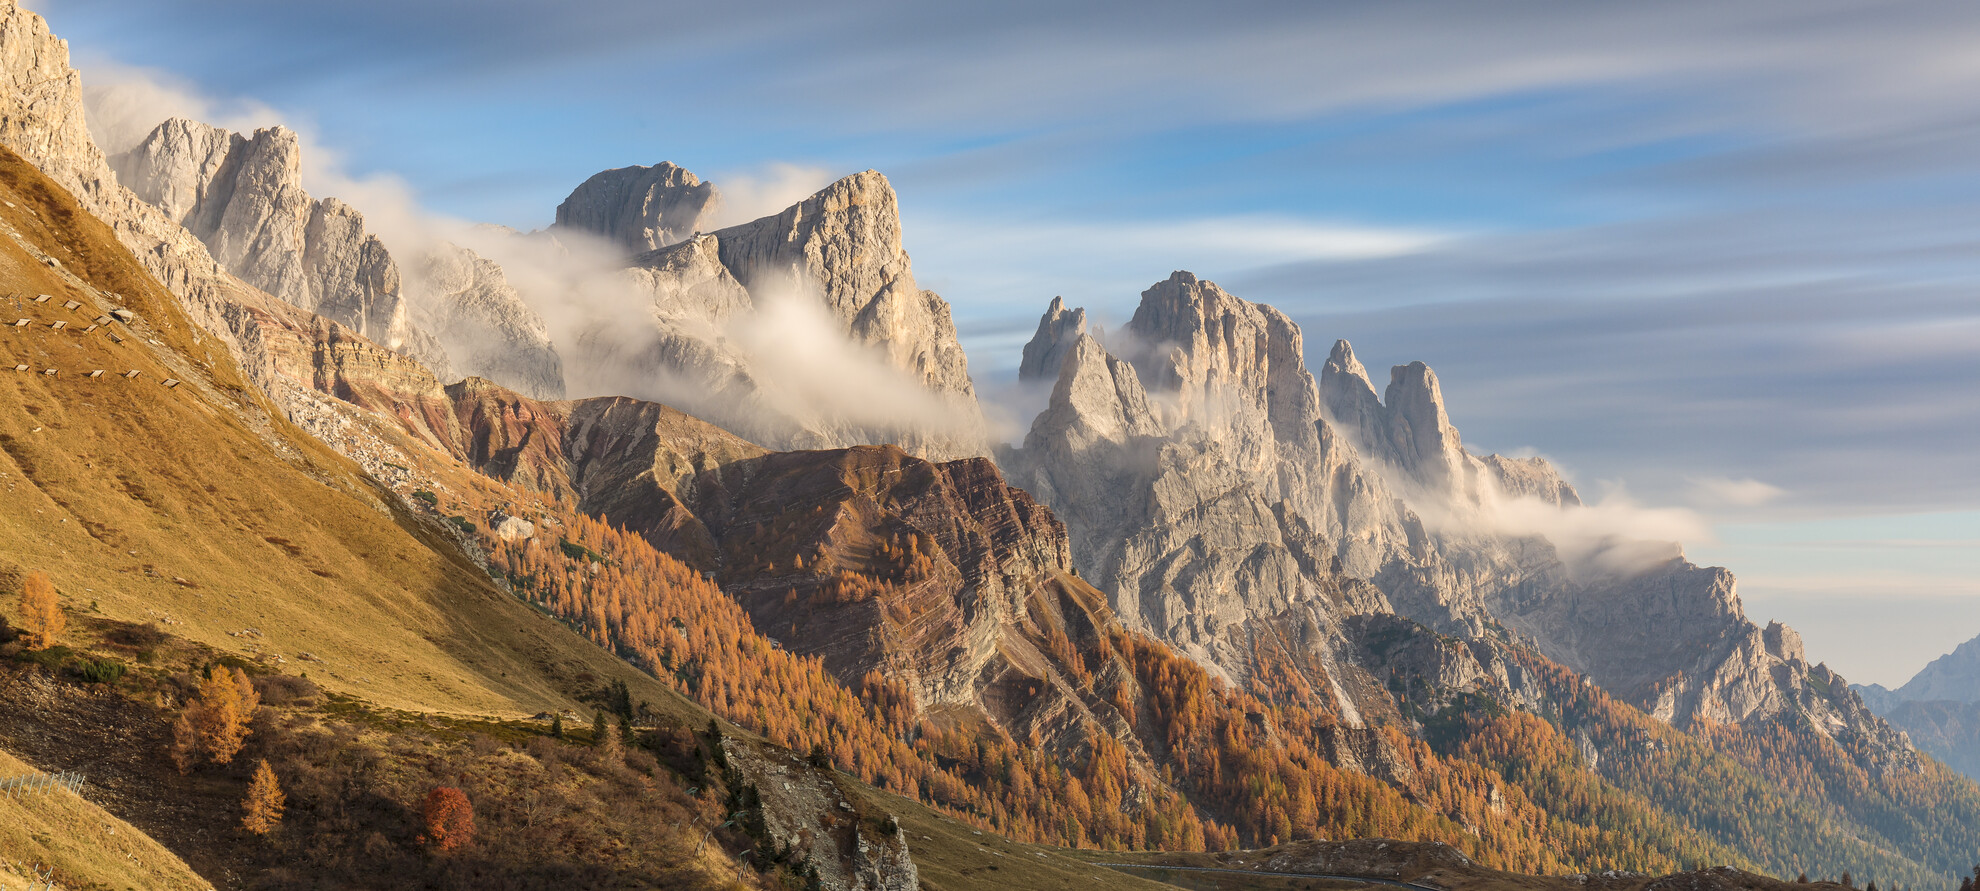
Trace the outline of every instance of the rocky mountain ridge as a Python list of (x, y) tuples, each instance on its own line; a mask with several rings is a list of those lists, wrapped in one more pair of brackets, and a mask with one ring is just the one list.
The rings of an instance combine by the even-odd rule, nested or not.
[(1980, 636), (1961, 644), (1952, 651), (1934, 660), (1893, 693), (1901, 699), (1913, 701), (1933, 701), (1980, 702)]
[(1896, 691), (1877, 684), (1852, 687), (1870, 708), (1906, 733), (1915, 746), (1969, 777), (1980, 779), (1980, 636), (1933, 660)]
[[(511, 234), (575, 270), (589, 261), (556, 244), (559, 235), (600, 236), (640, 255), (626, 262), (624, 286), (600, 292), (628, 304), (599, 306), (597, 295), (519, 292), (499, 263), (444, 240), (424, 245), (403, 268), (353, 209), (335, 199), (316, 200), (301, 186), (300, 140), (284, 127), (268, 128), (251, 137), (177, 118), (162, 124), (137, 146), (108, 160), (119, 181), (200, 240), (228, 273), (272, 296), (337, 322), (370, 340), (420, 360), (438, 378), (483, 377), (543, 400), (564, 397), (565, 361), (533, 302), (571, 318), (569, 303), (595, 309), (563, 333), (575, 377), (593, 386), (673, 403), (755, 440), (782, 448), (822, 448), (888, 442), (940, 459), (987, 452), (982, 418), (946, 302), (916, 288), (900, 243), (897, 201), (885, 178), (871, 171), (847, 178), (784, 213), (703, 236), (697, 231), (721, 200), (714, 186), (671, 164), (604, 171), (578, 187), (558, 210), (558, 223), (547, 233)], [(826, 362), (877, 392), (849, 395), (822, 383), (804, 363)]]
[[(987, 454), (987, 434), (947, 302), (917, 286), (902, 245), (897, 196), (884, 176), (870, 170), (844, 178), (779, 214), (704, 234), (701, 230), (720, 198), (715, 186), (672, 164), (607, 170), (582, 184), (559, 209), (558, 228), (602, 236), (634, 251), (625, 272), (647, 306), (595, 321), (578, 335), (583, 361), (625, 369), (633, 395), (673, 404), (772, 448), (793, 449), (891, 443), (936, 460)], [(824, 388), (816, 383), (820, 374), (841, 379)], [(627, 326), (628, 317), (637, 318), (651, 326)]]
[(118, 181), (204, 242), (221, 264), (243, 281), (300, 308), (343, 324), (374, 342), (416, 358), (442, 379), (458, 373), (497, 379), (544, 399), (563, 397), (561, 362), (541, 319), (508, 283), (500, 267), (465, 248), (442, 242), (422, 251), (409, 271), (403, 269), (354, 208), (334, 198), (316, 200), (301, 186), (301, 145), (295, 133), (278, 125), (246, 136), (181, 118), (159, 124), (138, 146), (109, 159)]
[[(1300, 605), (1325, 627), (1350, 617), (1312, 594), (1328, 570), (1371, 579), (1396, 612), (1445, 634), (1530, 645), (1667, 721), (1735, 723), (1808, 713), (1823, 730), (1869, 742), (1880, 758), (1902, 763), (1910, 749), (1850, 693), (1834, 693), (1827, 668), (1808, 664), (1791, 629), (1757, 627), (1744, 618), (1730, 573), (1685, 563), (1673, 546), (1603, 539), (1586, 555), (1567, 554), (1539, 532), (1498, 531), (1494, 516), (1518, 500), (1570, 514), (1582, 505), (1576, 491), (1545, 461), (1469, 454), (1449, 419), (1435, 374), (1420, 362), (1395, 367), (1382, 397), (1346, 341), (1336, 343), (1317, 381), (1305, 368), (1300, 331), (1285, 315), (1180, 272), (1148, 289), (1130, 323), (1103, 342), (1088, 331), (1083, 314), (1054, 299), (1026, 350), (1021, 375), (1054, 388), (1021, 448), (999, 454), (1014, 479), (1060, 513), (1071, 531), (1075, 566), (1109, 594), (1121, 618), (1242, 680), (1244, 641), (1256, 620)], [(1310, 529), (1309, 560), (1298, 560), (1297, 528)], [(1615, 565), (1601, 558), (1647, 553), (1650, 559)]]
[[(899, 674), (936, 725), (1025, 740), (1116, 793), (1119, 812), (1159, 828), (1150, 802), (1185, 788), (1207, 815), (1234, 821), (1255, 801), (1207, 795), (1217, 771), (1242, 778), (1258, 766), (1237, 760), (1175, 783), (1161, 776), (1190, 745), (1225, 734), (1247, 751), (1284, 752), (1315, 738), (1325, 760), (1270, 777), (1287, 785), (1242, 816), (1247, 833), (1266, 839), (1281, 815), (1318, 826), (1293, 795), (1338, 764), (1390, 783), (1358, 790), (1430, 802), (1453, 778), (1424, 779), (1435, 764), (1404, 730), (1468, 717), (1473, 696), (1551, 716), (1579, 737), (1586, 773), (1682, 738), (1653, 728), (1602, 740), (1567, 716), (1580, 680), (1525, 652), (1528, 642), (1600, 664), (1601, 679), (1678, 725), (1715, 715), (1808, 716), (1822, 733), (1855, 744), (1859, 723), (1824, 668), (1808, 668), (1789, 630), (1745, 625), (1730, 578), (1677, 562), (1590, 588), (1550, 543), (1527, 536), (1460, 536), (1440, 513), (1488, 506), (1507, 489), (1572, 508), (1579, 498), (1543, 462), (1473, 457), (1464, 451), (1427, 367), (1393, 371), (1388, 399), (1368, 405), (1349, 384), (1374, 388), (1343, 343), (1338, 381), (1363, 410), (1354, 427), (1328, 419), (1327, 384), (1305, 370), (1297, 325), (1182, 273), (1159, 286), (1122, 341), (1091, 336), (1075, 312), (1056, 304), (1025, 364), (1055, 386), (1053, 404), (1005, 470), (1037, 479), (1037, 502), (980, 459), (933, 463), (885, 446), (775, 453), (667, 407), (623, 398), (540, 402), (474, 377), (446, 387), (428, 368), (335, 322), (241, 284), (161, 211), (77, 173), (148, 266), (179, 277), (182, 298), (293, 416), (383, 480), (410, 480), (403, 453), (426, 447), (518, 490), (566, 497), (710, 573), (745, 606), (758, 632), (823, 660), (849, 689), (868, 672)], [(736, 283), (734, 309), (753, 308), (768, 282), (818, 263), (829, 306), (882, 329), (909, 297), (904, 254), (865, 265), (834, 252), (887, 241), (885, 180), (852, 184), (740, 235), (690, 241)], [(1669, 653), (1613, 654), (1703, 615), (1702, 630), (1676, 645), (1705, 644), (1699, 681), (1668, 682)], [(1520, 796), (1491, 791), (1474, 801), (1445, 800), (1429, 819), (1476, 839)], [(17, 122), (65, 120), (61, 104), (0, 108), (0, 132), (39, 146), (46, 133)], [(1223, 690), (1132, 635), (1145, 630), (1245, 685)], [(1048, 493), (1096, 492), (1088, 514), (1058, 526)], [(1127, 532), (1106, 573), (1089, 571), (1080, 549), (1106, 545), (1098, 528)], [(1134, 768), (1124, 787), (1095, 766), (1118, 743)], [(10, 29), (46, 29), (15, 15), (0, 25), (6, 56), (23, 55)], [(55, 169), (82, 169), (86, 153), (43, 158)], [(1133, 579), (1132, 599), (1087, 585)], [(1229, 707), (1217, 724), (1199, 723), (1204, 702)], [(1653, 602), (1649, 621), (1630, 623), (1635, 600)], [(389, 425), (398, 439), (338, 431)], [(766, 257), (770, 273), (737, 273)], [(545, 532), (545, 551), (570, 545)]]

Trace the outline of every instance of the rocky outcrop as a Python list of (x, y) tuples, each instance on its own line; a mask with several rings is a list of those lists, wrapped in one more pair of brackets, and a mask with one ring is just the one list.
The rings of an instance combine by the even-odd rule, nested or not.
[(920, 887), (918, 869), (912, 858), (907, 835), (890, 815), (861, 813), (858, 797), (841, 788), (837, 773), (828, 768), (813, 767), (790, 753), (725, 737), (721, 742), (726, 762), (733, 766), (735, 779), (753, 787), (768, 847), (789, 853), (816, 872), (819, 888), (837, 891), (914, 891)]
[(497, 265), (460, 246), (442, 242), (420, 251), (404, 270), (355, 209), (333, 197), (317, 201), (300, 185), (301, 149), (295, 133), (277, 126), (248, 136), (176, 118), (160, 125), (138, 146), (109, 160), (121, 182), (201, 240), (220, 263), (243, 281), (304, 310), (332, 320), (379, 344), (417, 359), (444, 380), (460, 375), (488, 377), (542, 399), (564, 396), (561, 363), (541, 318), (525, 303)]
[[(645, 324), (628, 327), (628, 317), (601, 318), (575, 336), (585, 362), (607, 364), (626, 382), (620, 392), (677, 405), (773, 448), (791, 449), (891, 443), (928, 458), (946, 459), (987, 453), (985, 428), (948, 306), (939, 296), (917, 288), (901, 242), (897, 198), (885, 178), (871, 171), (845, 178), (780, 214), (699, 236), (689, 228), (715, 199), (712, 188), (672, 165), (602, 172), (576, 191), (560, 210), (559, 225), (619, 240), (630, 248), (658, 245), (632, 258), (627, 275), (647, 306), (626, 310)], [(848, 382), (836, 387), (819, 386), (821, 373)]]
[(719, 194), (712, 183), (703, 183), (692, 173), (667, 161), (650, 167), (634, 166), (603, 171), (588, 178), (556, 210), (555, 226), (598, 234), (625, 247), (630, 253), (639, 254), (680, 242), (697, 233), (719, 205)]
[(556, 400), (566, 397), (562, 358), (553, 344), (546, 324), (508, 280), (502, 267), (464, 247), (442, 242), (416, 258), (407, 281), (407, 295), (415, 309), (414, 317), (422, 329), (431, 332), (445, 349), (456, 374), (499, 382), (535, 399)]
[(355, 209), (334, 199), (315, 201), (301, 186), (301, 145), (294, 131), (279, 127), (260, 130), (250, 137), (176, 118), (162, 124), (136, 147), (109, 160), (120, 182), (144, 200), (155, 205), (207, 245), (215, 259), (243, 281), (303, 309), (336, 321), (381, 344), (414, 356), (444, 375), (448, 372), (445, 352), (430, 335), (413, 327), (395, 262)]
[[(1530, 517), (1581, 509), (1580, 496), (1545, 459), (1471, 455), (1451, 423), (1436, 375), (1420, 362), (1395, 367), (1381, 396), (1347, 342), (1335, 343), (1317, 381), (1305, 369), (1300, 331), (1285, 315), (1180, 272), (1147, 290), (1130, 324), (1106, 343), (1087, 330), (1084, 315), (1056, 300), (1043, 316), (1020, 371), (1027, 380), (1053, 382), (1052, 397), (1020, 448), (999, 455), (1015, 482), (1034, 492), (1067, 522), (1075, 565), (1108, 595), (1121, 619), (1242, 681), (1256, 668), (1247, 662), (1257, 637), (1295, 615), (1317, 632), (1296, 635), (1312, 661), (1367, 665), (1349, 651), (1347, 629), (1392, 611), (1445, 634), (1481, 643), (1531, 647), (1668, 721), (1734, 723), (1802, 713), (1828, 734), (1859, 737), (1897, 761), (1903, 743), (1802, 656), (1797, 635), (1782, 626), (1763, 630), (1744, 618), (1730, 573), (1685, 563), (1675, 545), (1604, 538), (1564, 553)], [(1370, 579), (1381, 601), (1343, 602), (1324, 595), (1340, 574)], [(1471, 676), (1462, 671), (1443, 679), (1463, 687)], [(1571, 512), (1555, 527), (1574, 528)], [(1519, 685), (1500, 680), (1502, 696)], [(1380, 707), (1372, 697), (1352, 707)]]
[(1067, 352), (1080, 337), (1085, 335), (1088, 327), (1087, 317), (1083, 308), (1068, 308), (1061, 297), (1054, 297), (1046, 312), (1041, 318), (1037, 334), (1024, 346), (1020, 367), (1020, 381), (1054, 381)]

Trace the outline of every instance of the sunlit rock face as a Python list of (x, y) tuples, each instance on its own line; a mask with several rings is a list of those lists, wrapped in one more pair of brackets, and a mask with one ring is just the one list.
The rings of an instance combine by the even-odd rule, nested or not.
[(642, 253), (684, 241), (697, 232), (719, 204), (719, 194), (712, 183), (704, 183), (691, 172), (667, 161), (650, 167), (635, 166), (602, 171), (583, 182), (556, 210), (556, 226), (597, 234), (619, 244), (632, 253)]
[[(1241, 680), (1259, 622), (1300, 608), (1328, 629), (1389, 610), (1449, 635), (1531, 646), (1671, 722), (1747, 722), (1795, 710), (1816, 715), (1835, 734), (1859, 734), (1894, 752), (1903, 745), (1850, 694), (1837, 694), (1806, 661), (1790, 628), (1759, 629), (1743, 616), (1730, 572), (1688, 564), (1674, 544), (1577, 534), (1585, 507), (1575, 490), (1545, 459), (1471, 455), (1451, 422), (1435, 372), (1421, 362), (1395, 366), (1381, 394), (1347, 342), (1335, 342), (1317, 380), (1306, 368), (1301, 331), (1283, 314), (1180, 271), (1144, 292), (1137, 312), (1124, 328), (1096, 337), (1082, 312), (1054, 299), (1024, 353), (1021, 376), (1052, 393), (1021, 447), (999, 454), (1013, 481), (1035, 493), (1067, 522), (1075, 565), (1109, 595), (1123, 619)], [(1348, 602), (1322, 595), (1335, 576), (1367, 578), (1380, 598)], [(1308, 637), (1329, 659), (1347, 659), (1336, 636)]]
[(119, 181), (200, 240), (223, 267), (242, 281), (302, 309), (340, 323), (379, 344), (416, 358), (442, 379), (469, 374), (498, 381), (543, 399), (563, 396), (561, 364), (543, 322), (508, 284), (500, 267), (458, 246), (441, 242), (421, 251), (404, 271), (357, 210), (333, 197), (317, 201), (301, 185), (301, 145), (295, 133), (278, 126), (248, 136), (182, 119), (163, 122), (136, 147), (109, 159)]
[(703, 234), (695, 231), (719, 198), (712, 186), (671, 165), (605, 171), (580, 186), (560, 209), (559, 226), (614, 240), (634, 253), (625, 272), (644, 306), (626, 307), (623, 317), (599, 320), (577, 336), (576, 361), (610, 366), (618, 391), (673, 404), (775, 449), (832, 448), (863, 444), (898, 444), (913, 454), (942, 460), (988, 452), (982, 417), (948, 305), (938, 296), (917, 286), (902, 240), (897, 198), (887, 179), (872, 170), (849, 176), (776, 215)]
[(207, 245), (214, 258), (243, 281), (303, 309), (344, 324), (377, 343), (414, 356), (445, 377), (450, 372), (444, 350), (427, 333), (414, 328), (402, 292), (399, 271), (383, 244), (366, 230), (361, 213), (336, 199), (317, 201), (301, 186), (301, 149), (296, 133), (280, 126), (258, 131), (250, 137), (179, 118), (162, 123), (139, 146), (110, 159), (119, 181), (143, 199), (155, 205)]

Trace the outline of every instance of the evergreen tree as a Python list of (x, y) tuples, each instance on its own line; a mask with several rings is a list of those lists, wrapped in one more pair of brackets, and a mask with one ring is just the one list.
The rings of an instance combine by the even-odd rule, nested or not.
[(562, 717), (560, 712), (553, 714), (553, 719), (550, 732), (552, 737), (556, 739), (563, 739), (565, 735)]
[(603, 744), (607, 734), (607, 723), (603, 712), (595, 712), (592, 730), (592, 744), (595, 746)]

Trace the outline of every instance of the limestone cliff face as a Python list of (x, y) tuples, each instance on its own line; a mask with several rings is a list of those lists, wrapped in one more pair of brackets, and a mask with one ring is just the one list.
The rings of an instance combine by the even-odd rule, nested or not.
[(14, 0), (0, 0), (0, 107), (0, 142), (24, 157), (72, 193), (85, 208), (111, 226), (119, 239), (154, 276), (180, 297), (192, 319), (221, 338), (241, 357), (244, 369), (258, 384), (268, 381), (268, 359), (258, 353), (253, 332), (238, 326), (251, 323), (252, 313), (241, 309), (261, 298), (217, 263), (204, 245), (178, 223), (119, 184), (106, 159), (89, 134), (85, 120), (80, 76), (69, 64), (67, 43), (51, 34), (44, 19), (21, 8)]
[(497, 381), (535, 399), (556, 400), (566, 396), (562, 361), (545, 323), (509, 281), (502, 267), (464, 247), (442, 242), (415, 259), (405, 290), (414, 310), (414, 320), (437, 339), (446, 350), (455, 374)]
[[(1032, 381), (1052, 381), (1051, 401), (1033, 425), (1023, 447), (999, 456), (1015, 481), (1052, 506), (1068, 525), (1074, 561), (1084, 577), (1106, 592), (1119, 619), (1239, 682), (1260, 670), (1260, 652), (1296, 652), (1313, 688), (1350, 729), (1361, 726), (1361, 715), (1394, 711), (1383, 688), (1358, 667), (1348, 622), (1355, 617), (1392, 612), (1381, 592), (1364, 585), (1346, 585), (1334, 530), (1341, 518), (1394, 510), (1381, 481), (1340, 463), (1346, 446), (1329, 449), (1312, 378), (1304, 371), (1298, 328), (1276, 310), (1247, 303), (1183, 272), (1150, 289), (1124, 333), (1124, 358), (1085, 330), (1084, 314), (1056, 301), (1043, 317), (1020, 374)], [(1375, 553), (1362, 541), (1350, 553)]]
[(934, 391), (973, 399), (974, 392), (948, 307), (937, 295), (917, 288), (902, 242), (897, 196), (885, 176), (870, 170), (840, 180), (780, 214), (715, 232), (722, 261), (751, 291), (814, 283), (826, 307), (856, 342), (884, 353), (894, 366), (914, 375)]
[[(605, 236), (637, 251), (626, 274), (648, 305), (626, 311), (649, 322), (645, 328), (624, 331), (625, 318), (611, 318), (580, 334), (578, 354), (640, 380), (632, 394), (676, 404), (770, 447), (785, 449), (892, 443), (924, 457), (946, 459), (987, 453), (982, 417), (948, 306), (938, 295), (918, 289), (901, 243), (897, 198), (885, 178), (872, 170), (846, 178), (777, 215), (699, 236), (692, 231), (716, 198), (713, 187), (670, 165), (606, 171), (579, 187), (560, 210), (559, 226)], [(842, 378), (868, 380), (885, 391), (855, 400), (807, 390), (806, 371), (790, 368), (786, 355), (816, 355)]]
[(301, 186), (301, 148), (294, 132), (278, 127), (258, 131), (251, 137), (179, 118), (162, 123), (138, 146), (109, 160), (120, 182), (201, 240), (229, 273), (273, 296), (339, 323), (374, 342), (416, 358), (443, 380), (467, 374), (498, 380), (543, 399), (563, 396), (562, 366), (542, 321), (507, 281), (500, 267), (459, 246), (442, 243), (420, 253), (406, 271), (367, 226), (361, 212), (334, 198), (316, 200)]
[[(1180, 272), (1149, 289), (1113, 349), (1086, 331), (1084, 315), (1055, 299), (1025, 353), (1022, 376), (1054, 384), (1051, 398), (1020, 448), (999, 456), (1015, 481), (1036, 494), (1067, 522), (1075, 565), (1107, 594), (1122, 620), (1239, 679), (1249, 676), (1255, 640), (1296, 616), (1315, 631), (1297, 636), (1312, 659), (1355, 664), (1346, 629), (1392, 612), (1468, 640), (1531, 647), (1673, 723), (1756, 721), (1796, 712), (1816, 716), (1827, 733), (1862, 736), (1889, 753), (1905, 747), (1849, 693), (1835, 693), (1801, 657), (1791, 629), (1762, 630), (1744, 618), (1730, 573), (1684, 563), (1674, 546), (1604, 540), (1572, 565), (1553, 541), (1504, 520), (1509, 506), (1525, 501), (1516, 513), (1577, 510), (1580, 496), (1545, 459), (1471, 455), (1449, 419), (1435, 373), (1420, 362), (1395, 367), (1381, 396), (1347, 342), (1336, 342), (1317, 382), (1306, 370), (1299, 328), (1282, 314)], [(1355, 603), (1324, 596), (1342, 574), (1371, 580), (1381, 596)]]
[(719, 207), (719, 196), (712, 183), (703, 183), (692, 173), (667, 161), (650, 167), (634, 166), (603, 171), (587, 179), (557, 208), (555, 225), (602, 235), (626, 247), (631, 253), (642, 253), (683, 241), (699, 230), (701, 223)]
[(361, 213), (337, 200), (316, 201), (301, 187), (301, 146), (295, 133), (280, 127), (258, 130), (251, 138), (177, 118), (160, 125), (138, 146), (109, 160), (118, 180), (143, 199), (155, 205), (207, 245), (215, 259), (243, 281), (303, 309), (330, 318), (387, 347), (411, 354), (445, 375), (446, 355), (430, 335), (413, 327), (396, 265), (380, 241), (366, 230)]

